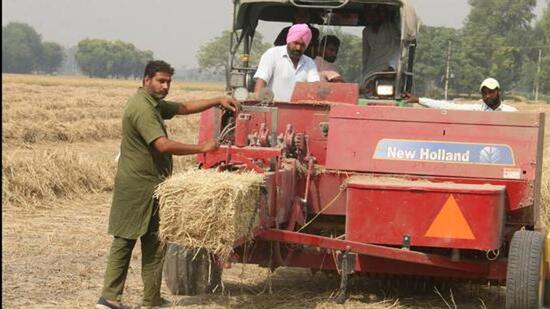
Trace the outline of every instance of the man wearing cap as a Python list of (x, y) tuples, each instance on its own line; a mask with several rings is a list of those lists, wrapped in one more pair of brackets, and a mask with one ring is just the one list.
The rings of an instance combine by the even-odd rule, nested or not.
[(404, 97), (408, 103), (418, 103), (426, 107), (444, 109), (461, 110), (484, 111), (495, 111), (514, 112), (518, 110), (516, 108), (502, 103), (500, 92), (500, 86), (498, 81), (493, 78), (487, 78), (481, 83), (480, 88), (482, 99), (480, 103), (474, 104), (457, 104), (452, 102), (435, 100), (427, 98), (419, 98), (409, 93), (405, 93)]
[(314, 82), (321, 81), (314, 61), (303, 53), (310, 43), (312, 38), (312, 34), (309, 28), (306, 24), (297, 24), (290, 27), (287, 37), (287, 44), (283, 46), (278, 46), (268, 49), (262, 56), (255, 75), (256, 82), (255, 87), (255, 93), (259, 93), (262, 88), (269, 87), (273, 92), (275, 101), (289, 101), (294, 90), (295, 82)]

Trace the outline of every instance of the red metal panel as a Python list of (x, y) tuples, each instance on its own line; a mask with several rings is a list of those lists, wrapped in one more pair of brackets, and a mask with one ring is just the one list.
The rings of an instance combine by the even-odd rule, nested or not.
[[(485, 272), (466, 272), (461, 269), (457, 270), (430, 265), (382, 258), (365, 255), (359, 255), (355, 267), (356, 273), (385, 274), (392, 274), (400, 276), (409, 275), (423, 277), (430, 277), (457, 278), (476, 280), (504, 280), (506, 277), (506, 264), (505, 260), (490, 261), (480, 261), (478, 265), (486, 265), (488, 270)], [(252, 248), (249, 247), (246, 253), (247, 260), (243, 262), (244, 247), (239, 247), (234, 250), (239, 254), (234, 257), (234, 262), (258, 264), (264, 267), (275, 267), (280, 266), (309, 268), (314, 269), (332, 270), (336, 271), (340, 266), (337, 267), (335, 263), (342, 251), (331, 249), (321, 248), (316, 250), (312, 248), (304, 248), (293, 250), (295, 252), (285, 264), (279, 264), (274, 257), (269, 258), (268, 254), (275, 249), (269, 247), (274, 245), (272, 241), (264, 241), (257, 239), (254, 243)]]
[[(533, 186), (526, 182), (514, 180), (478, 179), (447, 177), (415, 177), (408, 175), (395, 175), (391, 177), (397, 177), (402, 179), (415, 180), (419, 179), (421, 180), (435, 182), (453, 182), (459, 184), (485, 184), (490, 183), (496, 185), (501, 185), (506, 187), (505, 209), (510, 212), (520, 209), (525, 213), (510, 213), (507, 221), (516, 223), (522, 225), (530, 225), (535, 222), (530, 221), (530, 207), (533, 203)], [(366, 175), (374, 177), (384, 175), (353, 173), (343, 173), (339, 171), (328, 170), (317, 176), (312, 179), (312, 184), (309, 195), (309, 203), (310, 211), (317, 212), (325, 207), (338, 193), (340, 187), (344, 182), (348, 178), (355, 175)], [(345, 194), (341, 194), (341, 196), (327, 209), (322, 213), (333, 215), (346, 215), (346, 201)]]
[(208, 109), (200, 114), (199, 131), (199, 142), (202, 142), (207, 140), (213, 138), (213, 129), (215, 118), (214, 120), (215, 110), (213, 109)]
[[(254, 147), (230, 147), (224, 145), (212, 152), (199, 154), (197, 155), (198, 161), (203, 164), (205, 168), (210, 168), (218, 163), (227, 161), (229, 159), (231, 163), (235, 163), (251, 165), (257, 165), (251, 161), (251, 159), (262, 160), (263, 165), (269, 166), (270, 162), (270, 159), (277, 158), (282, 156), (282, 150), (278, 148)], [(261, 170), (257, 171), (261, 173)]]
[(249, 129), (249, 124), (251, 116), (250, 114), (244, 113), (239, 113), (236, 120), (235, 124), (235, 128), (234, 132), (235, 140), (234, 142), (236, 147), (243, 147), (248, 146), (248, 136), (250, 132)]
[[(533, 180), (541, 162), (537, 162), (537, 153), (540, 147), (538, 140), (540, 118), (539, 114), (505, 113), (490, 113), (459, 111), (444, 111), (424, 109), (367, 107), (349, 106), (345, 109), (335, 105), (331, 112), (330, 117), (327, 163), (327, 168), (355, 171), (462, 177)], [(386, 141), (401, 141), (421, 144), (433, 141), (450, 144), (485, 145), (499, 147), (511, 152), (512, 162), (507, 164), (488, 164), (440, 160), (422, 161), (415, 158), (408, 159), (403, 153), (393, 154), (383, 158), (376, 156), (377, 147)], [(349, 138), (353, 136), (359, 136), (362, 138)]]
[[(483, 182), (498, 183), (504, 180), (508, 191), (507, 209), (511, 212), (509, 217), (513, 222), (532, 225), (536, 222), (537, 210), (540, 198), (537, 193), (540, 189), (540, 174), (542, 166), (542, 152), (544, 113), (495, 113), (425, 109), (368, 107), (348, 106), (333, 106), (330, 116), (329, 135), (326, 167), (330, 169), (379, 173), (401, 174), (407, 177), (416, 175), (430, 176), (441, 179), (459, 177), (458, 182), (469, 183), (479, 183), (480, 178)], [(420, 160), (407, 158), (405, 152), (395, 151), (396, 147), (383, 148), (385, 144), (397, 143), (422, 145), (434, 142), (450, 145), (475, 146), (503, 149), (509, 153), (511, 161), (505, 164), (480, 164), (480, 162), (449, 162), (442, 160)], [(383, 149), (387, 150), (386, 157), (379, 155)], [(352, 140), (351, 136), (362, 136)], [(479, 150), (476, 155), (481, 156)]]
[[(508, 213), (507, 222), (522, 225), (533, 225), (532, 207), (534, 200), (534, 187), (529, 183), (524, 181), (512, 180), (459, 178), (453, 177), (422, 177), (407, 175), (393, 175), (392, 177), (408, 180), (420, 180), (434, 182), (451, 182), (459, 184), (485, 184), (489, 183), (506, 187), (505, 208)], [(339, 171), (325, 170), (323, 173), (313, 178), (309, 194), (309, 201), (308, 205), (311, 212), (315, 213), (324, 208), (332, 199), (338, 195), (340, 187), (346, 179), (355, 175), (365, 175), (373, 177), (381, 177), (382, 175), (359, 173), (343, 173)], [(346, 198), (345, 194), (341, 194), (339, 198), (334, 201), (332, 205), (323, 212), (323, 214), (332, 215), (346, 215)]]
[(283, 169), (276, 172), (269, 172), (265, 173), (264, 183), (267, 190), (266, 197), (261, 199), (260, 204), (261, 225), (263, 228), (272, 226), (286, 222), (288, 217), (290, 216), (290, 210), (293, 205), (295, 193), (296, 173), (295, 169)]
[(316, 164), (324, 164), (325, 162), (327, 145), (326, 147), (327, 137), (323, 133), (320, 126), (321, 122), (329, 122), (329, 105), (317, 104), (278, 104), (278, 123), (279, 133), (284, 132), (287, 124), (292, 124), (293, 128), (296, 133), (305, 133), (308, 138), (308, 145), (310, 153), (317, 159)]
[(310, 102), (321, 103), (319, 102), (328, 103), (342, 103), (357, 104), (358, 100), (359, 90), (358, 84), (352, 83), (339, 83), (317, 82), (312, 83), (308, 82), (297, 82), (294, 89), (291, 100), (292, 103), (305, 103)]
[(332, 200), (336, 198), (330, 207), (324, 210), (323, 214), (330, 215), (345, 215), (346, 207), (346, 193), (340, 193), (340, 188), (344, 181), (349, 175), (341, 173), (326, 172), (312, 178), (308, 200), (308, 204), (310, 212), (316, 213), (327, 206)]
[(374, 106), (350, 106), (336, 105), (331, 108), (330, 118), (377, 120), (383, 121), (390, 120), (400, 122), (418, 122), (468, 124), (475, 124), (487, 126), (539, 127), (543, 113), (537, 113), (517, 112), (511, 113), (507, 112), (491, 113), (472, 111), (448, 110), (424, 108), (395, 108), (392, 110)]
[[(425, 109), (368, 107), (350, 106), (333, 106), (330, 114), (327, 165), (329, 169), (406, 175), (430, 176), (441, 179), (459, 177), (461, 182), (479, 183), (479, 179), (491, 183), (500, 183), (500, 179), (506, 182), (508, 198), (507, 205), (510, 220), (517, 223), (533, 225), (536, 221), (540, 197), (537, 193), (540, 189), (540, 174), (542, 166), (542, 137), (544, 114), (538, 113), (495, 113)], [(469, 148), (500, 149), (508, 153), (510, 161), (500, 164), (477, 162), (440, 160), (437, 156), (432, 160), (420, 160), (416, 157), (407, 157), (405, 151), (396, 151), (397, 147), (388, 147), (392, 144), (413, 144), (417, 147), (436, 143)], [(481, 159), (482, 151), (471, 152), (472, 158)], [(351, 140), (350, 136), (362, 136)]]
[(405, 236), (409, 237), (411, 246), (472, 249), (484, 250), (497, 249), (501, 246), (504, 218), (504, 199), (505, 187), (490, 185), (472, 185), (399, 180), (384, 180), (384, 178), (368, 178), (355, 176), (348, 182), (347, 199), (346, 235), (349, 240), (367, 243), (394, 245), (402, 245)]
[(322, 248), (342, 251), (347, 250), (359, 254), (391, 260), (407, 262), (417, 264), (433, 266), (446, 269), (457, 270), (465, 272), (481, 274), (488, 274), (489, 268), (488, 263), (478, 263), (463, 261), (454, 262), (445, 257), (433, 254), (428, 254), (420, 252), (403, 250), (394, 248), (376, 245), (360, 243), (355, 241), (343, 240), (308, 234), (272, 229), (268, 229), (258, 234), (257, 239), (280, 241), (286, 243), (306, 245)]

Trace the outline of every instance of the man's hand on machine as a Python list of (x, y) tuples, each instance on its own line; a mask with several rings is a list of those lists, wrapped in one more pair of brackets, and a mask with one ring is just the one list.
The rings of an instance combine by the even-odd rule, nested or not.
[(201, 148), (201, 152), (206, 153), (206, 152), (210, 152), (216, 150), (220, 147), (220, 142), (217, 138), (206, 141), (200, 144)]
[(411, 93), (405, 92), (402, 94), (402, 98), (408, 103), (419, 103), (419, 98)]
[(238, 112), (240, 109), (240, 103), (234, 99), (230, 97), (220, 97), (219, 99), (219, 103), (222, 107), (232, 111), (234, 112)]

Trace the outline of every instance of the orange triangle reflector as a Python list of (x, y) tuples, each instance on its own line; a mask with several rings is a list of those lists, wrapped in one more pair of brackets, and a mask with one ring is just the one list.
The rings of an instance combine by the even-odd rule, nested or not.
[(461, 239), (476, 239), (468, 223), (453, 196), (451, 194), (427, 231), (424, 237), (452, 238)]

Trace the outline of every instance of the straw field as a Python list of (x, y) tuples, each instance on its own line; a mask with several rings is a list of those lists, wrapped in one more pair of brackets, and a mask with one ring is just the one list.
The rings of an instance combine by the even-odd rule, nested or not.
[[(118, 152), (120, 133), (120, 120), (126, 100), (139, 85), (139, 81), (93, 79), (77, 77), (49, 77), (18, 75), (2, 75), (2, 241), (3, 305), (9, 308), (90, 308), (100, 293), (110, 239), (106, 232), (115, 164), (114, 159)], [(229, 307), (262, 308), (282, 307), (291, 308), (341, 308), (328, 299), (336, 291), (340, 279), (321, 273), (313, 275), (306, 269), (279, 268), (273, 274), (265, 269), (250, 265), (236, 264), (224, 271), (223, 279), (225, 290), (224, 294), (190, 297), (172, 297), (163, 285), (163, 296), (172, 301), (174, 306), (221, 308)], [(453, 307), (455, 303), (460, 308), (498, 307), (503, 301), (502, 288), (480, 288), (461, 285), (418, 293), (406, 286), (386, 286), (378, 281), (356, 278), (346, 308), (374, 308)], [(223, 85), (174, 82), (169, 98), (174, 101), (219, 96), (223, 91)], [(138, 304), (142, 294), (140, 256), (139, 246), (135, 246), (123, 300), (131, 304)], [(187, 116), (168, 121), (168, 129), (177, 140), (196, 143), (198, 116)], [(543, 182), (543, 195), (546, 205), (550, 205), (550, 119), (546, 126), (545, 164)], [(550, 105), (514, 103), (521, 110), (550, 111)], [(176, 170), (192, 167), (193, 157), (185, 157), (176, 159)], [(543, 217), (545, 222), (550, 222), (550, 210), (545, 207)]]

